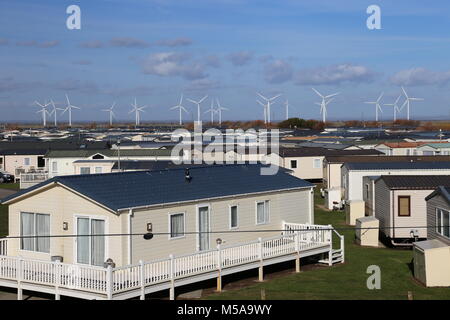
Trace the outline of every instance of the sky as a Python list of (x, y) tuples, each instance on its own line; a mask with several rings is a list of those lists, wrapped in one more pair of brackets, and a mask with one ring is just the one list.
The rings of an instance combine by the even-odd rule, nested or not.
[[(272, 119), (281, 120), (286, 117), (284, 103), (289, 100), (289, 116), (321, 120), (320, 109), (315, 103), (321, 101), (311, 87), (324, 94), (340, 93), (328, 106), (328, 120), (346, 119), (375, 120), (375, 107), (364, 102), (376, 100), (383, 91), (381, 120), (391, 120), (394, 108), (383, 104), (393, 103), (400, 94), (403, 85), (410, 96), (425, 99), (411, 102), (411, 117), (417, 119), (450, 119), (450, 3), (445, 0), (426, 1), (336, 0), (94, 0), (19, 0), (0, 0), (0, 122), (17, 121), (41, 121), (35, 101), (43, 102), (53, 99), (61, 109), (66, 105), (66, 93), (72, 104), (82, 109), (73, 111), (73, 121), (108, 121), (108, 113), (103, 111), (115, 102), (116, 119), (134, 121), (134, 115), (129, 113), (135, 97), (139, 106), (147, 105), (140, 117), (142, 121), (178, 120), (178, 112), (169, 108), (178, 104), (180, 95), (184, 95), (183, 104), (188, 111), (182, 118), (189, 121), (196, 117), (196, 106), (185, 99), (198, 100), (208, 95), (202, 106), (203, 120), (211, 119), (205, 112), (217, 98), (229, 110), (222, 113), (223, 120), (246, 120), (263, 119), (263, 109), (256, 101), (258, 92), (269, 97), (281, 94), (272, 107)], [(65, 24), (69, 16), (65, 10), (71, 5), (79, 5), (81, 12), (81, 29), (69, 30)], [(378, 4), (381, 11), (381, 29), (367, 29), (367, 7)], [(67, 121), (68, 115), (58, 112), (59, 121)], [(406, 118), (406, 107), (398, 117)]]

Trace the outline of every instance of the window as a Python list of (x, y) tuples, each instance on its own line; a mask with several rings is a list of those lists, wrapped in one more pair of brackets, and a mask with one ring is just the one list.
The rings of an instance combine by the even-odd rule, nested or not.
[(265, 224), (269, 222), (270, 208), (270, 203), (267, 199), (266, 201), (258, 202), (257, 201), (256, 208), (256, 223), (259, 224)]
[(297, 160), (293, 160), (289, 161), (291, 162), (291, 168), (293, 169), (297, 168)]
[(58, 169), (57, 163), (58, 162), (54, 161), (52, 163), (52, 171), (53, 173), (57, 173)]
[(440, 209), (436, 209), (436, 232), (439, 234), (448, 238), (450, 238), (450, 215), (449, 211), (444, 210)]
[(95, 172), (96, 174), (101, 173), (102, 173), (102, 167), (95, 167)]
[(410, 196), (398, 196), (398, 216), (409, 216), (411, 215), (410, 208)]
[(185, 226), (184, 213), (180, 213), (178, 214), (174, 214), (170, 215), (170, 238), (177, 238), (184, 237), (185, 233)]
[(21, 242), (21, 250), (34, 251), (48, 253), (50, 252), (50, 238), (41, 236), (46, 236), (50, 235), (50, 215), (46, 214), (40, 214), (21, 212), (21, 221), (20, 226), (22, 239)]
[(30, 158), (24, 158), (24, 165), (29, 166), (30, 164)]
[(322, 168), (322, 160), (320, 159), (314, 159), (313, 162), (313, 168)]
[(77, 246), (77, 263), (88, 264), (96, 266), (103, 266), (105, 259), (105, 237), (100, 235), (105, 235), (105, 221), (100, 219), (95, 219), (87, 217), (77, 218), (77, 235), (80, 236), (76, 238)]
[(90, 174), (90, 168), (88, 167), (81, 167), (80, 170), (80, 174)]
[(230, 229), (237, 228), (238, 226), (238, 208), (235, 204), (234, 206), (230, 206)]

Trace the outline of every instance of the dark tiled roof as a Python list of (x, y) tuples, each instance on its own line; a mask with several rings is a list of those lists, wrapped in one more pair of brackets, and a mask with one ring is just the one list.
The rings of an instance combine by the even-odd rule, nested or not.
[(450, 175), (436, 175), (432, 176), (424, 175), (389, 175), (385, 176), (381, 176), (379, 179), (384, 181), (388, 188), (393, 189), (403, 189), (407, 190), (412, 189), (434, 189), (441, 185), (450, 187)]
[(115, 211), (122, 209), (197, 200), (246, 194), (251, 193), (268, 192), (286, 189), (305, 188), (313, 187), (314, 185), (301, 179), (297, 178), (280, 168), (275, 175), (261, 175), (262, 165), (226, 165), (220, 166), (193, 167), (189, 169), (192, 179), (188, 183), (185, 178), (185, 169), (178, 169), (101, 174), (64, 176), (56, 177), (27, 189), (21, 191), (2, 200), (3, 203), (26, 193), (55, 182), (60, 183)]
[[(45, 158), (54, 158), (75, 157), (86, 158), (92, 156), (96, 154), (100, 154), (109, 157), (116, 157), (119, 155), (118, 150), (114, 149), (104, 149), (102, 150), (51, 150), (45, 154)], [(167, 149), (126, 149), (120, 150), (120, 156), (171, 156), (172, 148)]]
[[(380, 155), (375, 158), (377, 162), (392, 162), (423, 161), (429, 161), (427, 162), (434, 161), (438, 162), (445, 161), (450, 161), (450, 156), (440, 156), (442, 155), (436, 156), (386, 156)], [(334, 163), (355, 162), (374, 162), (374, 158), (370, 156), (358, 156), (352, 155), (354, 156), (326, 156), (325, 160), (329, 163)]]
[(282, 157), (299, 157), (322, 156), (328, 156), (361, 155), (378, 155), (383, 154), (376, 150), (371, 149), (365, 150), (367, 149), (355, 150), (334, 150), (323, 148), (316, 148), (304, 147), (302, 148), (280, 148), (279, 155)]
[(438, 186), (435, 191), (434, 191), (424, 199), (427, 201), (429, 200), (438, 194), (442, 195), (444, 198), (448, 203), (450, 206), (450, 187), (446, 186)]
[(450, 161), (436, 162), (435, 161), (431, 162), (423, 161), (418, 162), (376, 162), (360, 163), (356, 163), (350, 162), (343, 165), (350, 170), (399, 170), (403, 169), (408, 170), (420, 170), (418, 169), (427, 170), (433, 170), (446, 169), (450, 169)]

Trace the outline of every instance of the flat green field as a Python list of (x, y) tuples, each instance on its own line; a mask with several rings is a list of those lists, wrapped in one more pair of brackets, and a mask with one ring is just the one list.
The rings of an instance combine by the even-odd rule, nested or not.
[[(450, 299), (450, 288), (426, 288), (414, 280), (411, 267), (412, 255), (412, 250), (383, 248), (373, 248), (361, 247), (354, 244), (354, 230), (345, 225), (345, 215), (341, 212), (331, 212), (320, 209), (316, 204), (322, 204), (323, 200), (319, 197), (316, 189), (316, 197), (315, 224), (331, 224), (336, 228), (347, 228), (339, 231), (345, 238), (345, 246), (346, 260), (345, 264), (338, 264), (332, 267), (318, 268), (302, 272), (298, 274), (291, 273), (243, 288), (227, 290), (225, 285), (224, 292), (209, 295), (205, 299), (261, 299), (261, 288), (265, 289), (266, 299), (279, 299), (283, 300), (298, 299), (304, 300), (333, 299), (378, 299), (395, 300), (408, 298), (408, 290), (412, 293), (413, 299)], [(369, 265), (378, 265), (381, 270), (381, 290), (369, 290), (366, 285), (367, 279), (370, 275), (366, 272)]]

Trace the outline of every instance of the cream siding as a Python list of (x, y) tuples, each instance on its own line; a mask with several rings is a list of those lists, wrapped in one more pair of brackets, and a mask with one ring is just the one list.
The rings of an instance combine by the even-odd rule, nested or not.
[(450, 206), (448, 202), (439, 193), (426, 202), (427, 221), (426, 222), (428, 227), (427, 232), (427, 236), (429, 240), (436, 239), (450, 246), (450, 239), (438, 234), (435, 227), (437, 223), (436, 220), (436, 209), (441, 209), (445, 210), (450, 211)]
[[(238, 228), (233, 230), (238, 231), (261, 230), (280, 230), (282, 226), (282, 221), (297, 223), (312, 223), (311, 218), (311, 189), (306, 189), (299, 191), (279, 192), (262, 195), (221, 199), (209, 201), (203, 201), (177, 206), (167, 206), (155, 209), (136, 210), (132, 219), (132, 227), (133, 233), (146, 233), (147, 223), (152, 223), (154, 233), (169, 233), (169, 214), (185, 213), (185, 232), (198, 232), (197, 210), (198, 206), (210, 205), (210, 231), (219, 233), (210, 233), (210, 248), (216, 248), (216, 239), (221, 238), (224, 245), (228, 245), (255, 240), (259, 237), (267, 237), (279, 235), (282, 231), (253, 232), (239, 232), (223, 233), (219, 231), (229, 231), (229, 206), (238, 205)], [(170, 254), (179, 255), (197, 252), (198, 234), (186, 234), (183, 238), (175, 239), (170, 239), (168, 234), (154, 236), (152, 240), (145, 240), (141, 237), (133, 237), (132, 264), (142, 259), (147, 261), (156, 259), (167, 258)], [(256, 225), (256, 202), (270, 200), (270, 222), (263, 225)]]
[[(105, 227), (107, 233), (113, 233), (117, 234), (122, 232), (122, 222), (120, 217), (88, 200), (60, 186), (55, 186), (46, 190), (9, 205), (9, 236), (20, 236), (20, 212), (27, 212), (49, 214), (51, 226), (51, 235), (74, 235), (76, 231), (74, 227), (76, 222), (74, 217), (78, 215), (96, 217), (105, 219)], [(20, 250), (20, 241), (17, 239), (12, 239), (8, 241), (8, 254), (14, 256), (20, 256), (37, 259), (50, 260), (51, 256), (63, 256), (64, 262), (71, 263), (75, 263), (74, 258), (74, 253), (76, 237), (56, 237), (50, 239), (50, 254), (45, 253), (26, 251)], [(111, 258), (118, 264), (122, 264), (124, 260), (122, 248), (124, 244), (124, 237), (108, 237), (106, 242), (107, 247), (106, 258)], [(63, 222), (68, 222), (68, 231), (63, 230)]]

